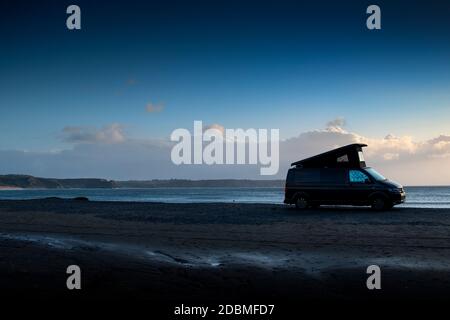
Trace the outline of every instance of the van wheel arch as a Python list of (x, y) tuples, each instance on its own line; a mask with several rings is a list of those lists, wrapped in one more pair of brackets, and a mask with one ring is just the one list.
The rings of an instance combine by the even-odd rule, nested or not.
[(310, 203), (309, 198), (310, 198), (308, 194), (304, 192), (299, 192), (295, 194), (293, 198), (294, 200), (295, 205), (297, 209), (305, 209), (309, 207)]
[(381, 192), (373, 192), (369, 197), (369, 202), (373, 210), (384, 210), (389, 208), (390, 206), (390, 202), (391, 202), (389, 198), (385, 193)]

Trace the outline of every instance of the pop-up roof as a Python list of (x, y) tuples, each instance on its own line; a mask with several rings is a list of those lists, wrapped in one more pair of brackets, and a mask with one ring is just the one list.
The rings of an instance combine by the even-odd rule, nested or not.
[(292, 163), (291, 165), (304, 168), (335, 168), (339, 167), (354, 168), (360, 168), (367, 167), (363, 155), (362, 148), (368, 146), (365, 144), (351, 144), (346, 146), (335, 149), (312, 157)]

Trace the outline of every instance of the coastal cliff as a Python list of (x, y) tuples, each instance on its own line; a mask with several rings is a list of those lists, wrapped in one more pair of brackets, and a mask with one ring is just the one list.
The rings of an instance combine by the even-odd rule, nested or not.
[(157, 188), (180, 187), (278, 187), (284, 187), (284, 180), (256, 180), (234, 179), (202, 180), (169, 179), (165, 180), (140, 180), (118, 181), (103, 179), (88, 178), (66, 179), (46, 178), (36, 177), (29, 175), (0, 175), (0, 189), (28, 189), (32, 188), (55, 189), (84, 188)]
[(41, 188), (52, 189), (75, 188), (115, 188), (116, 186), (115, 182), (110, 180), (102, 179), (80, 178), (82, 179), (64, 179), (44, 178), (36, 177), (28, 175), (0, 175), (0, 187), (7, 188)]

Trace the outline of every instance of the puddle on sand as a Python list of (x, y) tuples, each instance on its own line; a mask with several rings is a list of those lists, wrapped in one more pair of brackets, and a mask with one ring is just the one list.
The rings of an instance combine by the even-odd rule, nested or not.
[(126, 255), (141, 259), (149, 259), (153, 261), (158, 261), (194, 267), (212, 267), (214, 268), (223, 266), (229, 263), (240, 264), (252, 264), (262, 266), (275, 266), (280, 264), (280, 259), (267, 255), (256, 253), (248, 253), (224, 251), (219, 254), (214, 254), (194, 252), (190, 252), (184, 253), (179, 250), (157, 249), (152, 250), (147, 247), (124, 244), (90, 241), (58, 236), (21, 234), (10, 234), (0, 233), (0, 238), (14, 240), (37, 243), (36, 244), (62, 250), (70, 250), (80, 248), (90, 250), (94, 249)]
[(118, 254), (138, 259), (174, 264), (187, 267), (210, 268), (218, 268), (230, 265), (250, 265), (265, 268), (274, 268), (297, 269), (318, 277), (324, 270), (354, 267), (366, 267), (372, 264), (388, 267), (396, 267), (414, 269), (450, 270), (450, 259), (429, 259), (425, 260), (412, 257), (397, 256), (393, 257), (361, 257), (356, 255), (343, 257), (339, 254), (316, 252), (292, 252), (288, 254), (282, 252), (264, 253), (254, 251), (250, 252), (229, 250), (194, 250), (185, 251), (175, 248), (157, 248), (135, 245), (84, 240), (60, 236), (25, 234), (12, 234), (0, 233), (0, 238), (34, 243), (58, 250), (71, 250), (75, 249), (88, 250), (102, 250), (109, 253)]
[(65, 238), (37, 235), (32, 235), (10, 234), (0, 233), (0, 238), (10, 240), (14, 240), (28, 242), (36, 243), (40, 245), (46, 246), (57, 249), (66, 249), (70, 250), (71, 249), (82, 246), (88, 246), (89, 242), (84, 241), (76, 239), (63, 239)]

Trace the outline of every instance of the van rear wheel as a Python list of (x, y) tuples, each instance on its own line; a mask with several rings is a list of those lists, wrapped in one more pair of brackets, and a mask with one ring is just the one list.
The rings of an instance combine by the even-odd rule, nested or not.
[(309, 204), (307, 199), (306, 197), (301, 195), (302, 196), (297, 197), (296, 202), (295, 204), (297, 209), (304, 209), (308, 208)]

